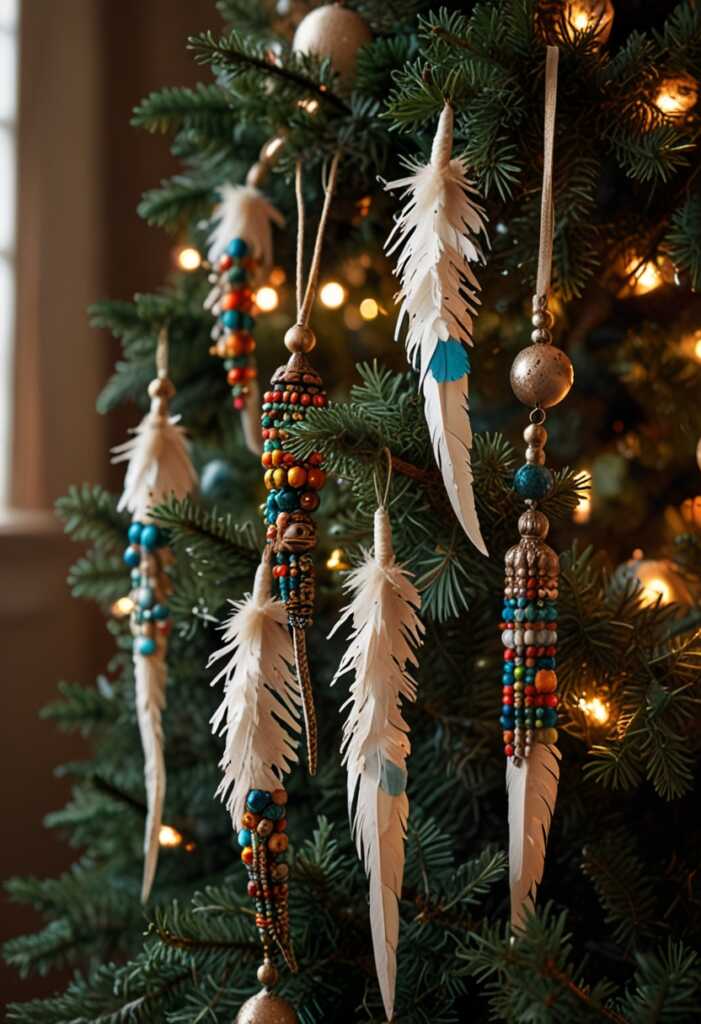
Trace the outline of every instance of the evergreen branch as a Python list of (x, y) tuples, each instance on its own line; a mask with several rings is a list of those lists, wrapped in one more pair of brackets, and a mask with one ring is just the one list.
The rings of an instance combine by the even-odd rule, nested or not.
[(184, 127), (204, 132), (211, 137), (213, 131), (231, 136), (234, 120), (234, 113), (230, 98), (220, 85), (199, 83), (193, 88), (166, 88), (150, 94), (135, 108), (131, 123), (152, 133), (168, 131)]
[(57, 499), (55, 507), (56, 513), (65, 523), (65, 530), (75, 541), (91, 541), (102, 549), (108, 550), (123, 549), (126, 543), (126, 534), (129, 523), (129, 516), (117, 511), (117, 501), (115, 497), (100, 486), (85, 483), (81, 486), (70, 486), (67, 496)]

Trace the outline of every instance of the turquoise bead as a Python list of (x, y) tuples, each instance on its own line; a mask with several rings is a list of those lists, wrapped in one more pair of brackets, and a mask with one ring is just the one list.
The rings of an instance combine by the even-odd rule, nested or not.
[(129, 526), (128, 535), (129, 544), (139, 545), (142, 531), (142, 524), (136, 520)]
[(550, 470), (544, 466), (525, 464), (516, 471), (513, 483), (514, 489), (519, 496), (525, 499), (537, 500), (545, 497), (551, 492), (554, 483), (553, 476)]
[(271, 796), (270, 792), (256, 789), (251, 789), (248, 794), (246, 801), (248, 809), (255, 813), (259, 813), (263, 811), (271, 800)]
[(222, 314), (221, 321), (227, 329), (234, 330), (241, 329), (242, 325), (242, 314), (236, 310), (228, 310)]
[(166, 620), (169, 616), (170, 613), (168, 605), (158, 603), (160, 604), (156, 604), (152, 610), (152, 615), (154, 619), (159, 620)]
[(140, 551), (136, 548), (131, 546), (126, 548), (123, 555), (123, 560), (128, 567), (135, 567), (139, 565), (140, 559)]
[(158, 527), (152, 524), (147, 524), (143, 529), (141, 533), (141, 545), (148, 550), (154, 550), (158, 545), (160, 540)]
[(238, 833), (237, 838), (239, 844), (242, 848), (251, 845), (251, 833), (249, 829), (242, 828)]
[(235, 238), (228, 244), (227, 251), (228, 255), (235, 259), (242, 259), (248, 254), (248, 245), (244, 239), (240, 238)]
[(299, 505), (299, 498), (297, 492), (290, 488), (285, 488), (277, 495), (277, 503), (280, 510), (288, 512), (295, 511)]
[(136, 641), (136, 650), (138, 654), (145, 656), (149, 656), (154, 654), (156, 650), (156, 643), (151, 637), (139, 637)]
[(230, 269), (228, 273), (228, 280), (232, 283), (241, 283), (245, 281), (247, 276), (245, 268), (240, 266), (235, 266)]
[(280, 820), (285, 814), (285, 807), (274, 803), (270, 803), (263, 811), (263, 817), (270, 820), (275, 821)]

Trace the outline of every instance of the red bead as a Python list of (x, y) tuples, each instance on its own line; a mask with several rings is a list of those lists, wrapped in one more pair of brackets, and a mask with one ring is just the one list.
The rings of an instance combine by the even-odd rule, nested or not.
[(514, 748), (511, 744), (507, 744), (504, 748), (504, 752), (507, 757), (512, 757), (514, 752)]
[(277, 570), (276, 575), (279, 577), (283, 577), (287, 576), (288, 572), (288, 567), (286, 564), (282, 564), (275, 567), (274, 571)]
[(536, 647), (532, 646), (528, 646), (525, 653), (527, 658), (532, 658), (536, 657), (537, 653)]
[(509, 691), (505, 691), (502, 696), (502, 703), (506, 705), (512, 705), (514, 701), (513, 694)]
[(529, 707), (533, 706), (534, 697), (528, 696), (524, 698), (524, 705), (525, 707)]
[(546, 648), (546, 652), (545, 652), (547, 656), (552, 657), (556, 656), (557, 652), (557, 647), (555, 646), (550, 646)]
[(549, 694), (545, 699), (545, 705), (552, 708), (557, 707), (559, 703), (559, 697), (555, 694)]
[(289, 391), (284, 391), (283, 394), (282, 399), (283, 403), (288, 403), (290, 395)]
[(227, 374), (227, 380), (230, 385), (236, 384), (237, 383), (244, 379), (245, 373), (244, 368), (240, 367), (236, 367), (229, 370)]
[(505, 661), (510, 661), (514, 660), (515, 656), (515, 652), (510, 649), (506, 649), (504, 653), (503, 657)]
[(241, 293), (237, 291), (231, 291), (225, 294), (221, 300), (221, 308), (224, 310), (233, 310), (239, 307), (241, 299)]
[(245, 379), (251, 380), (257, 378), (257, 371), (255, 367), (249, 367), (244, 368), (244, 373)]
[(315, 395), (313, 398), (313, 404), (318, 407), (322, 407), (326, 405), (326, 397), (323, 395)]
[(247, 885), (247, 892), (249, 897), (254, 898), (258, 895), (258, 889), (257, 885), (255, 881), (249, 881)]
[(535, 599), (536, 595), (536, 591), (534, 590), (530, 590), (530, 589), (526, 591), (526, 598), (529, 599)]
[(273, 401), (273, 392), (267, 390), (264, 394), (263, 398), (264, 402), (269, 403)]
[(323, 461), (323, 455), (318, 452), (314, 452), (309, 455), (307, 462), (315, 466), (320, 466)]
[(545, 698), (543, 695), (539, 695), (534, 698), (536, 708), (537, 707), (543, 707), (545, 704)]
[(274, 391), (272, 395), (272, 401), (275, 402), (280, 402), (282, 399), (282, 392), (280, 391)]
[(288, 823), (286, 818), (282, 818), (275, 822), (274, 829), (277, 832), (285, 832)]
[(237, 410), (242, 410), (245, 406), (245, 399), (241, 397), (235, 397), (233, 400), (233, 407)]
[(303, 406), (310, 406), (312, 399), (310, 395), (306, 393), (302, 393), (300, 397), (300, 404)]
[(529, 578), (527, 581), (527, 586), (529, 589), (537, 586), (537, 582), (538, 582), (536, 578)]
[(503, 732), (503, 740), (505, 744), (509, 743), (513, 740), (514, 736), (513, 731), (507, 730)]
[(297, 404), (299, 401), (299, 393), (295, 392), (292, 392), (289, 397), (289, 400), (290, 404)]
[(534, 695), (536, 691), (534, 686), (532, 685), (526, 685), (524, 689), (524, 692), (526, 696), (532, 696)]
[(225, 270), (229, 269), (232, 265), (232, 257), (225, 253), (220, 257), (219, 262), (219, 270)]

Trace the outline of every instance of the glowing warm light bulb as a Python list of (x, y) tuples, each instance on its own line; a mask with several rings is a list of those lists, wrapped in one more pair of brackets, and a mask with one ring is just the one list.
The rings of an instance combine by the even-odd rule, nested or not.
[(701, 332), (699, 336), (695, 342), (694, 347), (694, 354), (696, 359), (701, 363)]
[(278, 287), (285, 283), (286, 279), (286, 273), (283, 267), (277, 266), (271, 270), (268, 281), (269, 285), (273, 287)]
[(592, 504), (592, 496), (591, 492), (592, 482), (591, 474), (589, 470), (583, 470), (582, 473), (586, 478), (586, 485), (588, 489), (579, 499), (578, 503), (572, 514), (573, 521), (578, 524), (583, 524), (588, 522), (591, 518)]
[(298, 101), (297, 105), (311, 115), (315, 114), (319, 108), (319, 101), (315, 99), (302, 99)]
[(681, 119), (695, 106), (698, 98), (698, 88), (696, 80), (691, 76), (686, 74), (682, 74), (676, 77), (665, 79), (661, 84), (658, 92), (653, 102), (660, 112), (672, 119)]
[(193, 247), (185, 246), (177, 250), (176, 257), (177, 263), (180, 269), (190, 272), (198, 269), (201, 264), (201, 256), (197, 249)]
[(633, 295), (639, 296), (644, 295), (656, 289), (664, 283), (664, 278), (660, 267), (652, 260), (642, 260), (635, 255), (625, 266), (624, 273), (627, 280), (620, 293), (622, 297)]
[(658, 602), (663, 605), (669, 604), (672, 600), (672, 590), (668, 582), (660, 577), (654, 576), (645, 581), (642, 581), (641, 597), (644, 605), (653, 605)]
[(350, 569), (351, 567), (346, 558), (345, 552), (340, 547), (332, 551), (326, 562), (326, 567), (331, 571), (344, 571)]
[(275, 136), (264, 145), (261, 151), (261, 158), (267, 161), (272, 161), (276, 156), (281, 148), (284, 144), (284, 139), (280, 136)]
[(377, 302), (371, 298), (364, 298), (360, 304), (359, 309), (361, 317), (365, 320), (373, 320), (379, 315), (379, 307)]
[(111, 606), (111, 614), (116, 618), (124, 618), (130, 615), (134, 608), (134, 603), (129, 595), (118, 598)]
[(159, 832), (159, 844), (163, 847), (178, 847), (183, 841), (183, 837), (181, 833), (174, 828), (168, 825), (161, 825)]
[(583, 696), (578, 700), (578, 706), (586, 716), (592, 718), (599, 724), (604, 724), (608, 721), (610, 713), (608, 707), (600, 698), (596, 697), (589, 699)]
[(268, 286), (264, 286), (259, 288), (255, 295), (255, 303), (259, 310), (263, 312), (269, 312), (277, 308), (279, 301), (279, 295), (275, 288)]
[(612, 0), (565, 0), (564, 22), (565, 34), (580, 33), (587, 31), (593, 32), (594, 37), (599, 44), (605, 43), (610, 35), (614, 13)]
[(340, 307), (345, 300), (346, 294), (345, 289), (341, 283), (337, 281), (329, 281), (322, 286), (319, 294), (320, 300), (325, 307), (332, 309), (336, 309)]

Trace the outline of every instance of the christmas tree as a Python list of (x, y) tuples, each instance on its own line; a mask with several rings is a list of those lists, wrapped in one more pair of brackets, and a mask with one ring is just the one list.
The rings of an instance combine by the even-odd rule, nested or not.
[[(290, 924), (300, 972), (282, 972), (279, 990), (304, 1022), (386, 1020), (373, 961), (365, 875), (349, 830), (340, 743), (345, 682), (329, 687), (344, 652), (344, 635), (326, 638), (344, 604), (343, 571), (359, 565), (371, 542), (377, 485), (392, 464), (388, 503), (396, 557), (414, 574), (425, 631), (416, 674), (417, 700), (402, 709), (411, 730), (405, 872), (401, 889), (396, 1021), (687, 1022), (697, 1018), (701, 987), (698, 817), (694, 811), (701, 673), (701, 509), (694, 458), (701, 429), (701, 189), (697, 87), (701, 77), (701, 12), (693, 2), (644, 4), (605, 0), (489, 0), (476, 4), (348, 0), (367, 27), (367, 37), (325, 55), (290, 46), (307, 4), (218, 0), (212, 27), (187, 43), (204, 72), (198, 89), (168, 88), (147, 97), (133, 114), (137, 128), (169, 133), (183, 171), (144, 195), (139, 212), (149, 223), (173, 232), (190, 257), (160, 292), (95, 304), (91, 318), (121, 340), (124, 354), (98, 400), (102, 412), (124, 402), (146, 403), (161, 331), (168, 328), (172, 406), (192, 440), (201, 493), (158, 504), (173, 555), (165, 735), (168, 782), (155, 887), (144, 910), (140, 901), (146, 802), (134, 690), (129, 566), (122, 560), (131, 518), (114, 495), (89, 484), (74, 487), (57, 507), (71, 537), (87, 546), (69, 577), (74, 595), (99, 602), (116, 645), (113, 660), (95, 684), (64, 683), (46, 714), (61, 727), (91, 735), (94, 756), (68, 768), (75, 781), (72, 801), (48, 820), (80, 851), (72, 871), (58, 879), (14, 878), (9, 893), (45, 914), (44, 930), (8, 942), (4, 956), (25, 975), (75, 965), (75, 977), (63, 994), (10, 1006), (7, 1019), (28, 1024), (231, 1021), (255, 988), (261, 949), (235, 832), (217, 791), (222, 743), (209, 724), (221, 697), (206, 662), (223, 641), (218, 626), (251, 586), (264, 542), (262, 466), (246, 447), (227, 378), (210, 338), (208, 241), (221, 188), (242, 182), (263, 153), (269, 172), (263, 188), (287, 223), (275, 232), (275, 264), (258, 292), (257, 355), (261, 382), (288, 356), (280, 342), (294, 319), (295, 166), (301, 160), (307, 216), (317, 222), (324, 175), (340, 149), (339, 179), (324, 242), (320, 296), (311, 316), (318, 343), (314, 357), (332, 402), (309, 412), (290, 432), (296, 453), (322, 452), (328, 481), (318, 513), (316, 621), (308, 635), (319, 726), (319, 771), (313, 778), (299, 765), (289, 778)], [(513, 941), (508, 913), (507, 817), (500, 704), (503, 555), (516, 539), (522, 501), (513, 490), (525, 413), (509, 390), (509, 366), (530, 337), (543, 169), (543, 95), (546, 43), (560, 48), (554, 167), (555, 226), (552, 301), (555, 341), (574, 361), (575, 387), (547, 419), (555, 486), (542, 503), (561, 562), (558, 652), (560, 787), (537, 907)], [(416, 378), (394, 338), (396, 281), (383, 247), (400, 203), (383, 185), (401, 176), (404, 159), (426, 162), (445, 101), (454, 108), (454, 142), (486, 211), (490, 239), (471, 354), (474, 489), (488, 560), (464, 536), (437, 471)]]

